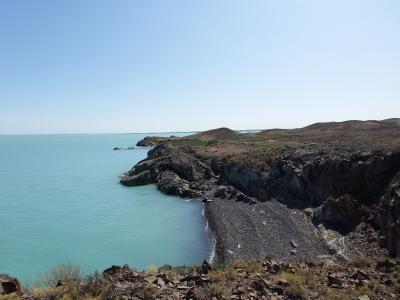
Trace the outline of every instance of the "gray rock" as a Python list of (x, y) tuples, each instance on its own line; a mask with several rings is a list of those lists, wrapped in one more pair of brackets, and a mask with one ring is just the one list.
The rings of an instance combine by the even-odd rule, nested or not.
[(386, 191), (383, 197), (382, 195), (379, 212), (377, 216), (377, 223), (379, 224), (381, 232), (383, 235), (383, 239), (381, 239), (382, 244), (387, 247), (391, 253), (397, 256), (400, 256), (400, 171), (392, 181), (386, 190)]
[(327, 200), (323, 205), (316, 209), (313, 215), (313, 220), (317, 223), (324, 223), (325, 225), (332, 226), (336, 229), (344, 231), (350, 231), (356, 227), (361, 221), (361, 213), (358, 209), (356, 200), (352, 197), (347, 195), (335, 199), (331, 197), (327, 199)]

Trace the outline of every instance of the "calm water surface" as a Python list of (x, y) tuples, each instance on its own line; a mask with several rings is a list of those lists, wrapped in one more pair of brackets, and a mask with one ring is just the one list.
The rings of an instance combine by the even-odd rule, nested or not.
[(58, 264), (65, 263), (79, 264), (87, 272), (101, 270), (114, 264), (127, 264), (139, 268), (144, 268), (166, 264), (178, 265), (199, 263), (209, 255), (209, 241), (202, 212), (202, 204), (195, 201), (187, 201), (159, 193), (154, 185), (135, 187), (126, 187), (119, 184), (119, 175), (130, 168), (138, 161), (146, 157), (147, 149), (136, 149), (128, 151), (112, 151), (114, 146), (127, 147), (134, 144), (145, 135), (135, 134), (119, 135), (56, 135), (0, 136), (0, 273), (9, 273), (19, 278), (24, 282), (33, 282), (36, 274), (41, 273)]

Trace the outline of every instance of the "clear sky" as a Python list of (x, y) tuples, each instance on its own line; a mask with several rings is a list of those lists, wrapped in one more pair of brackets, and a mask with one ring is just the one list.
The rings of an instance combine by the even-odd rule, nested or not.
[(400, 116), (400, 1), (372, 0), (292, 0), (259, 1), (211, 0), (144, 0), (46, 0), (0, 0), (0, 133), (73, 133), (179, 131), (201, 130), (225, 126), (236, 129), (283, 127), (292, 128), (319, 121), (337, 121), (349, 119), (381, 119)]

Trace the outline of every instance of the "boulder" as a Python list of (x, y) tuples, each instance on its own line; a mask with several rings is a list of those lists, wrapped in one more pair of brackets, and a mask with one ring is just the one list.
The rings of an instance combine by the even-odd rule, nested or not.
[(328, 285), (330, 286), (334, 286), (338, 287), (342, 286), (343, 281), (342, 280), (340, 277), (340, 275), (336, 274), (329, 274), (327, 277), (328, 281)]
[(23, 292), (19, 282), (17, 279), (6, 274), (0, 274), (0, 295), (17, 294), (15, 295), (22, 296)]
[(218, 198), (226, 198), (227, 196), (227, 188), (224, 186), (219, 186), (218, 188), (217, 186), (216, 192), (215, 190), (214, 196)]
[(313, 214), (313, 218), (314, 222), (319, 223), (323, 223), (328, 226), (343, 232), (348, 232), (355, 228), (361, 221), (361, 214), (358, 209), (356, 200), (352, 197), (348, 195), (345, 195), (335, 199), (331, 197), (329, 197), (326, 202), (315, 210)]

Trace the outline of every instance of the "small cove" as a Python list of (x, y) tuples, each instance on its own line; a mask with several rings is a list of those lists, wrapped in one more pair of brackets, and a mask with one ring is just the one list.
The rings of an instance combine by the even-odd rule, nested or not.
[(133, 267), (141, 269), (165, 264), (178, 265), (198, 264), (210, 255), (209, 233), (205, 231), (206, 221), (202, 215), (202, 203), (195, 201), (187, 201), (160, 193), (154, 185), (135, 187), (126, 187), (119, 184), (119, 175), (129, 169), (137, 162), (146, 157), (148, 149), (141, 148), (125, 151), (113, 151), (113, 147), (125, 147), (134, 146), (145, 134), (99, 134), (95, 135), (20, 135), (0, 136), (0, 273), (8, 273), (21, 279), (23, 283), (34, 282), (36, 274), (45, 272), (52, 267), (65, 262), (80, 265), (84, 271), (102, 270), (114, 264), (128, 264)]

